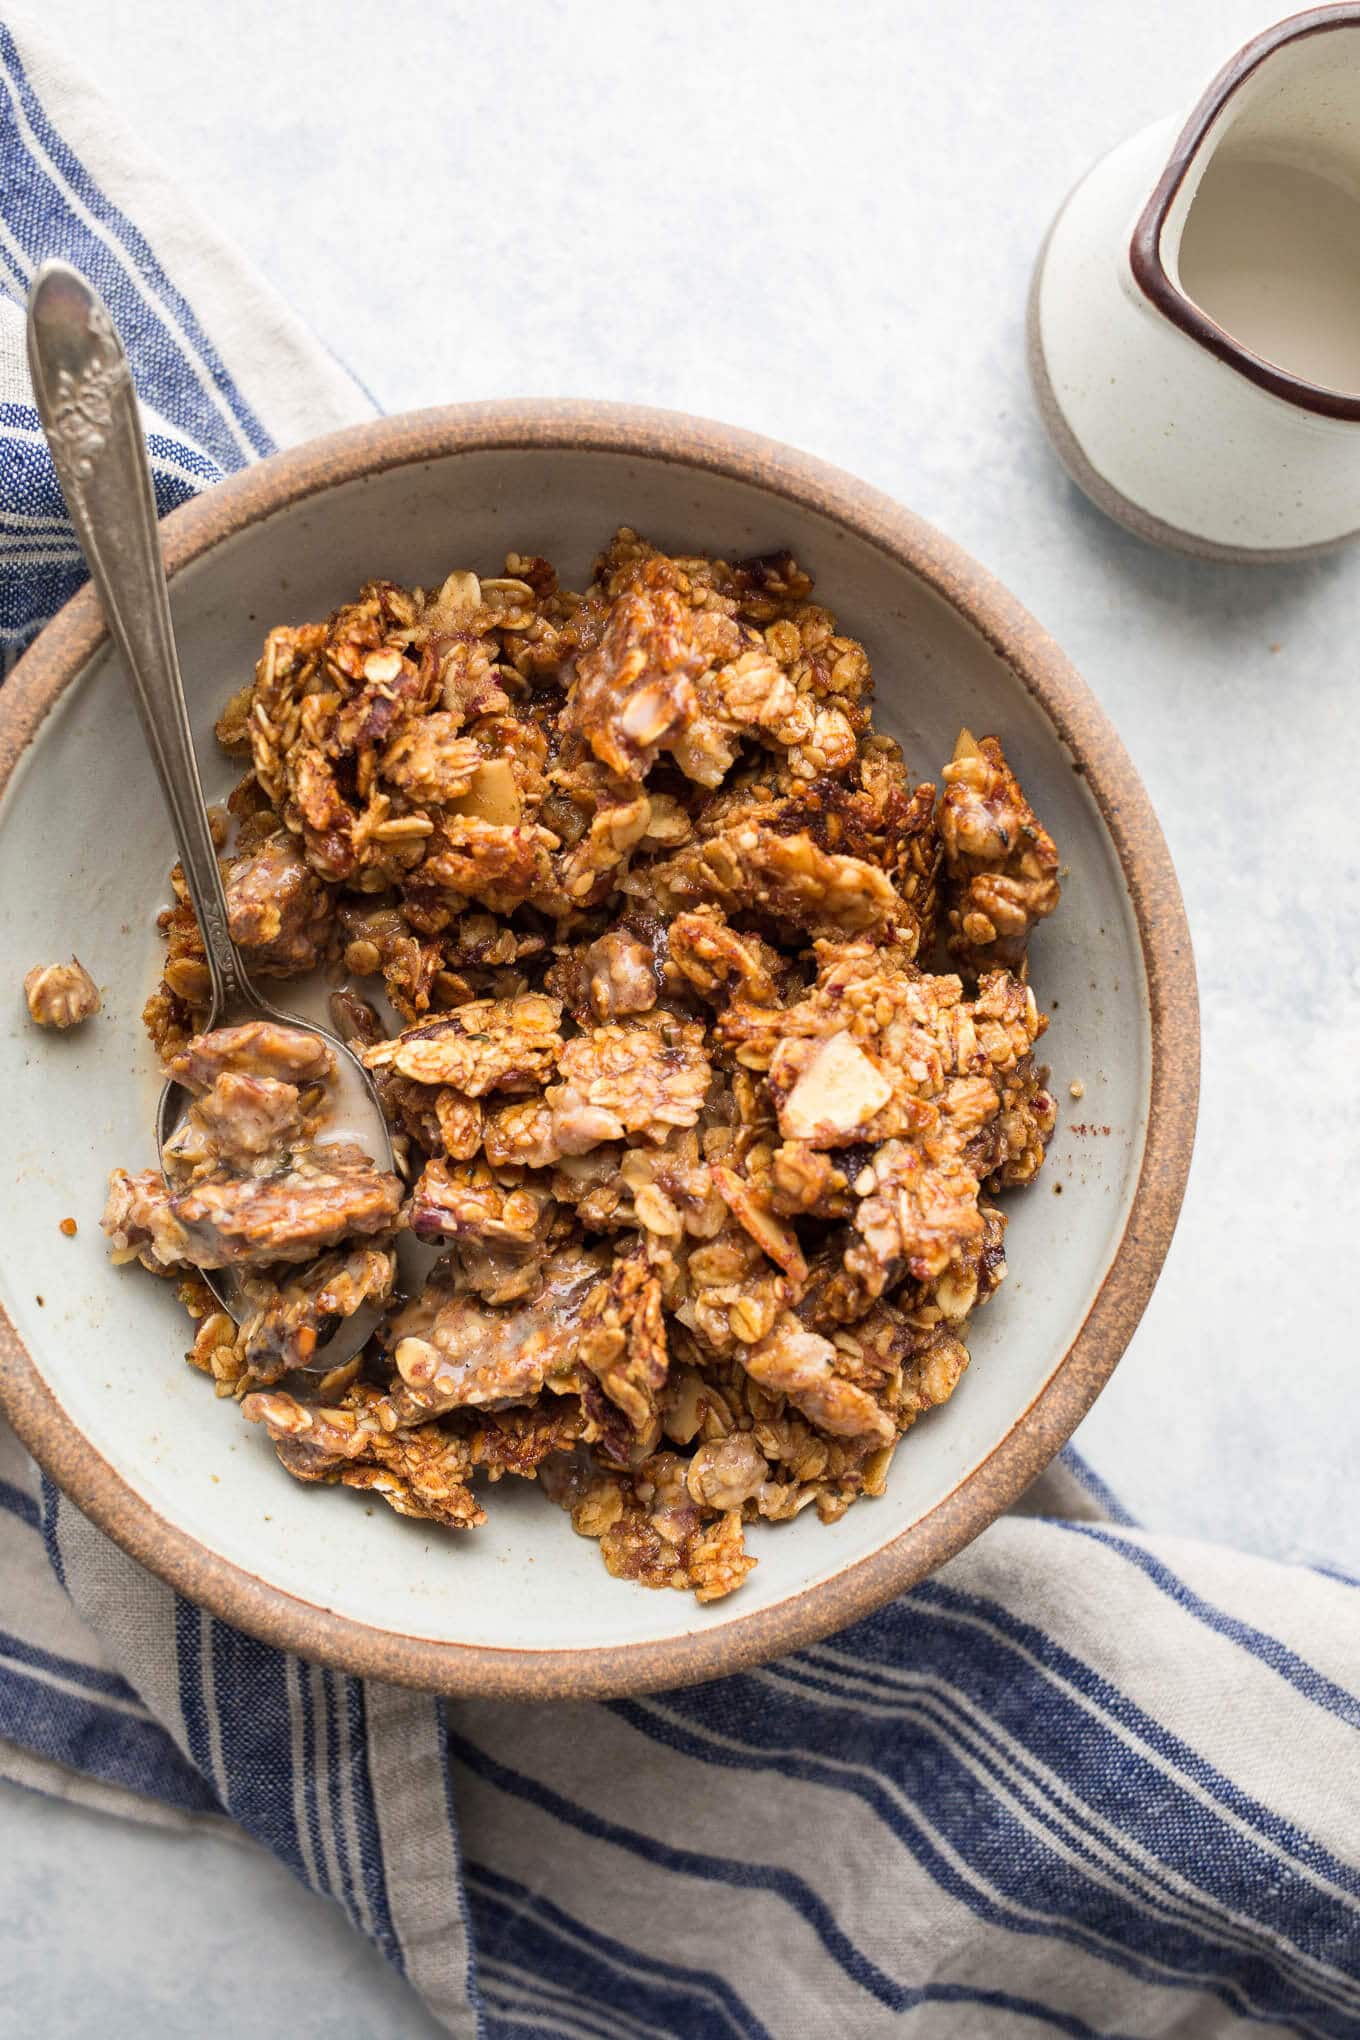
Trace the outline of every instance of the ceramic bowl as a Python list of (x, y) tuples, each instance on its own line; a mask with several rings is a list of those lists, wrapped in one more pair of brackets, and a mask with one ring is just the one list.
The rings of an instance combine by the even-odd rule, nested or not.
[[(156, 911), (173, 848), (126, 684), (87, 589), (49, 626), (0, 692), (0, 856), (5, 874), (3, 1087), (7, 1206), (0, 1270), (0, 1391), (9, 1419), (54, 1480), (119, 1544), (193, 1600), (274, 1643), (367, 1674), (449, 1692), (541, 1696), (620, 1693), (714, 1676), (800, 1645), (864, 1614), (940, 1565), (1011, 1503), (1066, 1440), (1117, 1362), (1148, 1298), (1171, 1236), (1188, 1168), (1197, 1092), (1197, 1009), (1191, 949), (1176, 880), (1151, 806), (1113, 730), (1060, 651), (996, 582), (927, 524), (849, 477), (773, 443), (680, 416), (584, 404), (461, 406), (368, 425), (272, 458), (179, 509), (164, 524), (182, 662), (210, 795), (231, 783), (210, 735), (218, 705), (249, 676), (267, 626), (321, 616), (374, 574), (427, 585), (457, 564), (495, 572), (508, 548), (544, 554), (580, 586), (595, 551), (622, 521), (669, 547), (748, 553), (789, 546), (815, 574), (818, 594), (873, 656), (880, 724), (900, 740), (917, 775), (937, 773), (961, 725), (1000, 734), (1067, 867), (1061, 911), (1036, 936), (1032, 975), (1054, 1022), (1044, 1045), (1061, 1111), (1050, 1158), (1038, 1185), (1008, 1200), (1010, 1277), (970, 1331), (973, 1362), (950, 1404), (917, 1425), (898, 1452), (886, 1494), (825, 1527), (812, 1514), (749, 1534), (759, 1564), (738, 1593), (710, 1607), (609, 1578), (597, 1552), (531, 1484), (503, 1482), (482, 1530), (458, 1536), (396, 1516), (358, 1493), (298, 1485), (279, 1469), (267, 1439), (184, 1363), (186, 1321), (166, 1285), (108, 1263), (98, 1221), (107, 1169), (149, 1163), (156, 1075), (138, 1014), (157, 973)], [(17, 989), (27, 967), (75, 951), (103, 987), (103, 1013), (66, 1038), (28, 1024)]]

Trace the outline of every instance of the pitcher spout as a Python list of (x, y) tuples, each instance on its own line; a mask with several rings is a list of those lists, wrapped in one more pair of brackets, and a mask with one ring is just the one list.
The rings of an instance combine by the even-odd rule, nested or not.
[(1264, 32), (1226, 63), (1191, 114), (1133, 231), (1129, 254), (1131, 275), (1151, 306), (1201, 347), (1270, 394), (1320, 415), (1360, 421), (1360, 38), (1360, 5), (1332, 5), (1296, 15)]

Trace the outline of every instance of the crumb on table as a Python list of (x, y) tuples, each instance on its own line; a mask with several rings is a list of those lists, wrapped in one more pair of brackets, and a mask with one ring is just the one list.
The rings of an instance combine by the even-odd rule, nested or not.
[(49, 964), (36, 966), (25, 975), (23, 989), (30, 1017), (38, 1025), (64, 1031), (76, 1026), (100, 1011), (101, 995), (91, 976), (74, 955), (69, 964)]

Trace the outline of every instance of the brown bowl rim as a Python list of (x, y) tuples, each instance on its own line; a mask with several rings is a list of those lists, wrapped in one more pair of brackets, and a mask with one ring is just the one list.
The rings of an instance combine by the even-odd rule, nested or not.
[[(171, 577), (238, 532), (313, 495), (378, 473), (473, 451), (602, 451), (713, 471), (826, 516), (916, 574), (984, 638), (1043, 709), (1091, 790), (1115, 845), (1140, 937), (1149, 996), (1151, 1064), (1147, 1131), (1139, 1178), (1124, 1230), (1082, 1327), (1045, 1385), (999, 1443), (927, 1514), (876, 1551), (770, 1607), (665, 1640), (546, 1650), (439, 1641), (376, 1628), (267, 1584), (164, 1519), (87, 1442), (46, 1385), (10, 1320), (0, 1311), (0, 1406), (33, 1456), (77, 1507), (133, 1557), (195, 1603), (271, 1644), (351, 1672), (443, 1693), (524, 1699), (606, 1697), (689, 1683), (738, 1671), (809, 1643), (870, 1613), (953, 1556), (1023, 1493), (1070, 1436), (1117, 1364), (1150, 1296), (1174, 1232), (1190, 1164), (1198, 1096), (1199, 1028), (1194, 960), (1182, 898), (1162, 832), (1136, 771), (1104, 712), (1056, 644), (987, 570), (918, 516), (847, 473), (771, 439), (685, 414), (589, 401), (524, 400), (459, 405), (397, 415), (346, 429), (274, 455), (209, 489), (164, 519), (164, 548)], [(87, 585), (47, 625), (0, 691), (0, 797), (47, 713), (98, 650), (106, 634), (95, 594)]]

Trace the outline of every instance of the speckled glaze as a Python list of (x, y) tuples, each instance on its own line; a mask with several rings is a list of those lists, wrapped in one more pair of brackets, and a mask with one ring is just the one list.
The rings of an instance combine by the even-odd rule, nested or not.
[(1026, 345), (1038, 406), (1056, 451), (1073, 480), (1105, 513), (1146, 540), (1199, 557), (1246, 564), (1287, 563), (1328, 553), (1360, 533), (1360, 394), (1314, 384), (1258, 353), (1201, 309), (1180, 276), (1182, 238), (1201, 183), (1219, 151), (1246, 150), (1309, 170), (1349, 190), (1357, 168), (1353, 107), (1360, 70), (1360, 7), (1352, 0), (1291, 15), (1263, 31), (1227, 60), (1182, 125), (1175, 117), (1153, 123), (1103, 156), (1065, 199), (1040, 251), (1030, 294)]
[[(711, 1611), (608, 1579), (593, 1549), (587, 1596), (612, 1597), (602, 1640), (546, 1646), (509, 1616), (497, 1641), (470, 1640), (454, 1593), (436, 1618), (388, 1623), (343, 1612), (340, 1584), (319, 1579), (313, 1593), (278, 1584), (277, 1534), (260, 1533), (243, 1562), (185, 1526), (132, 1459), (114, 1466), (54, 1390), (56, 1328), (0, 1320), (0, 1403), (26, 1444), (73, 1501), (129, 1552), (191, 1599), (270, 1642), (366, 1675), (436, 1690), (526, 1698), (587, 1697), (642, 1691), (717, 1676), (799, 1646), (863, 1616), (943, 1563), (1011, 1504), (1065, 1442), (1114, 1368), (1146, 1304), (1172, 1236), (1189, 1166), (1198, 1089), (1198, 1017), (1193, 961), (1177, 880), (1149, 801), (1113, 729), (1058, 647), (986, 572), (917, 517), (846, 475), (778, 444), (682, 415), (586, 404), (529, 402), (463, 406), (387, 419), (273, 457), (181, 508), (163, 526), (172, 586), (228, 613), (233, 550), (270, 518), (322, 535), (329, 519), (362, 517), (363, 492), (394, 484), (434, 517), (468, 458), (505, 486), (490, 488), (508, 528), (512, 498), (525, 505), (510, 541), (534, 542), (532, 503), (553, 478), (594, 475), (613, 456), (618, 520), (634, 517), (630, 489), (665, 504), (666, 536), (723, 547), (741, 514), (767, 529), (812, 529), (819, 595), (857, 632), (856, 606), (837, 589), (836, 558), (862, 560), (896, 597), (881, 602), (881, 639), (897, 617), (963, 645), (1030, 731), (1017, 760), (1021, 775), (1079, 775), (1112, 873), (1128, 937), (1108, 987), (1120, 1006), (1072, 1016), (1071, 1029), (1137, 1066), (1141, 1103), (1127, 1137), (1126, 1188), (1086, 1222), (1092, 1274), (1071, 1324), (1055, 1317), (1051, 1352), (974, 1459), (896, 1531), (890, 1510), (878, 1545), (837, 1564), (833, 1531), (809, 1524), (807, 1573), (763, 1606), (740, 1593)], [(0, 856), (18, 795), (54, 774), (44, 720), (103, 656), (103, 622), (87, 589), (50, 624), (0, 694)], [(1072, 1175), (1073, 1196), (1035, 1206), (1028, 1223), (1060, 1246), (1082, 1192)], [(534, 1496), (544, 1512), (538, 1568), (566, 1563), (573, 1540), (564, 1520)], [(872, 644), (882, 699), (902, 690), (923, 697), (940, 677), (928, 670), (885, 682), (882, 643)], [(445, 561), (486, 566), (455, 524), (440, 535)], [(969, 1377), (953, 1403), (922, 1426), (920, 1437), (946, 1438)], [(725, 529), (696, 523), (696, 503), (730, 499)], [(643, 1603), (669, 1603), (664, 1634), (653, 1609), (630, 1635), (627, 1610)], [(305, 1508), (359, 1498), (303, 1490)], [(17, 1034), (19, 1068), (34, 1066), (34, 1047)], [(401, 573), (402, 561), (384, 557), (371, 570)], [(607, 535), (593, 522), (582, 543), (592, 548)], [(895, 1483), (914, 1446), (909, 1438), (892, 1471)], [(428, 1542), (386, 1548), (419, 1555)], [(1055, 1075), (1063, 1119), (1072, 1111)]]

